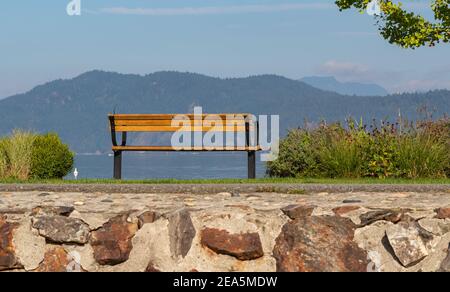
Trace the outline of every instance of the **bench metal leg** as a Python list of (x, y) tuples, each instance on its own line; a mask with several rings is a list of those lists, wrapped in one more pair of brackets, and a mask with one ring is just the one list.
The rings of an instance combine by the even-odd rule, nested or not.
[(121, 180), (122, 178), (122, 151), (115, 151), (114, 154), (114, 179)]
[(256, 151), (249, 151), (248, 154), (248, 178), (251, 179), (255, 179), (256, 177)]

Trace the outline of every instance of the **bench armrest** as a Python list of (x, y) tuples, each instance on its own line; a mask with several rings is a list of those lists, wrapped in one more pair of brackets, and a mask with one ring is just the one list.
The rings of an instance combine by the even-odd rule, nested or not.
[[(110, 126), (111, 132), (111, 137), (113, 146), (116, 147), (118, 146), (116, 133), (115, 126), (114, 116), (113, 115), (109, 115)], [(127, 140), (127, 132), (122, 132), (122, 139), (121, 146), (126, 146)]]

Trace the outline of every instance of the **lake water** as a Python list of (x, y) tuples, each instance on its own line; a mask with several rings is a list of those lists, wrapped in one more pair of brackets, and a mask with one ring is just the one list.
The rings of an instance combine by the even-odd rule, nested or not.
[[(221, 152), (217, 153), (208, 152), (202, 153), (166, 153), (150, 152), (148, 153), (123, 153), (122, 172), (123, 179), (162, 179), (166, 178), (183, 179), (207, 179), (230, 178), (247, 178), (247, 154), (239, 152), (231, 153), (225, 153)], [(107, 178), (112, 178), (113, 172), (113, 157), (106, 155), (77, 155), (75, 159), (75, 166), (79, 172), (78, 178), (92, 178), (96, 179)], [(257, 178), (264, 177), (266, 169), (265, 163), (260, 161), (259, 154), (257, 157)], [(73, 174), (69, 174), (66, 179), (74, 179)]]

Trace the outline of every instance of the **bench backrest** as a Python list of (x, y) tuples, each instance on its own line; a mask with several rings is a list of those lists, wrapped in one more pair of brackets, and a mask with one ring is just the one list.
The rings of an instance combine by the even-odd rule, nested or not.
[(188, 114), (184, 115), (180, 114), (115, 114), (109, 116), (111, 130), (115, 132), (175, 132), (179, 131), (202, 132), (216, 131), (225, 132), (247, 132), (255, 129), (256, 124), (253, 120), (251, 114), (221, 114), (199, 115)]

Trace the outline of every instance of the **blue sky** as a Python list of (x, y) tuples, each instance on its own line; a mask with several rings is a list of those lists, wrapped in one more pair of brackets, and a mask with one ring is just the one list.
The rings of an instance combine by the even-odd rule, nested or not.
[[(356, 11), (339, 12), (331, 0), (303, 1), (279, 0), (81, 0), (82, 16), (67, 16), (65, 7), (71, 0), (54, 0), (38, 1), (16, 0), (0, 2), (0, 98), (26, 91), (39, 84), (59, 78), (70, 78), (89, 70), (97, 69), (127, 73), (145, 74), (162, 70), (187, 71), (222, 77), (237, 77), (260, 74), (277, 74), (296, 79), (312, 75), (332, 75), (343, 81), (375, 82), (393, 92), (423, 90), (435, 88), (450, 88), (450, 45), (440, 45), (434, 48), (423, 48), (416, 50), (405, 50), (389, 44), (378, 35), (374, 19), (366, 14), (360, 14)], [(413, 9), (429, 15), (425, 8), (428, 1), (414, 1)]]

